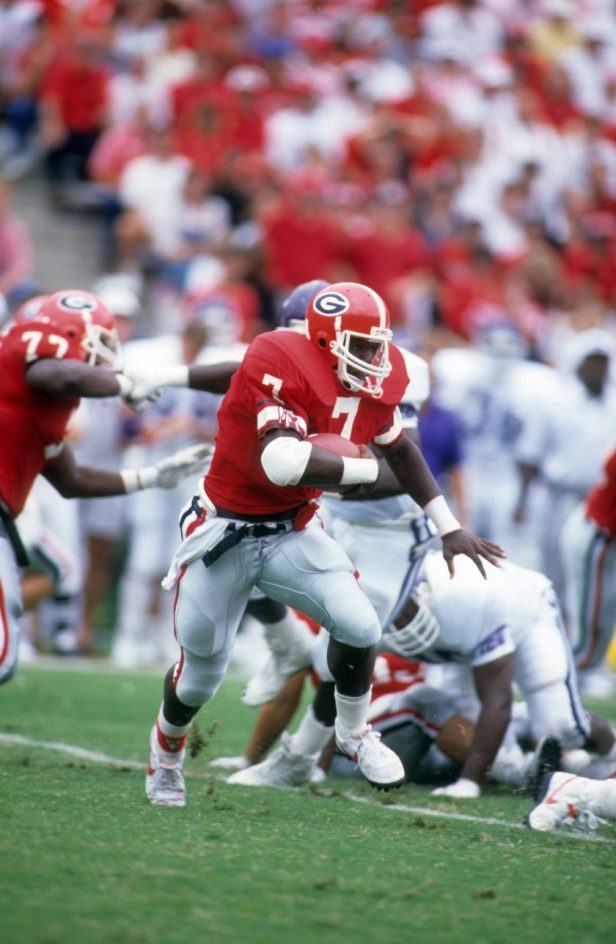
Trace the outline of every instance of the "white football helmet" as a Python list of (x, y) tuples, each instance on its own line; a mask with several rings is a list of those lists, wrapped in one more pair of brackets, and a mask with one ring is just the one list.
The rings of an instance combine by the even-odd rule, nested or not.
[(395, 618), (385, 630), (383, 639), (386, 647), (406, 659), (414, 659), (434, 645), (439, 637), (440, 629), (438, 622), (430, 607), (432, 594), (427, 581), (421, 580), (415, 587)]

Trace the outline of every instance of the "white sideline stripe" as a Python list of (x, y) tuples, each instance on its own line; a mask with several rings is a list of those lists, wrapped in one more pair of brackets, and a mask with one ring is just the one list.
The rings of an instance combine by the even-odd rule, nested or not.
[(146, 763), (121, 759), (112, 757), (103, 753), (89, 750), (61, 742), (50, 742), (31, 739), (23, 736), (0, 733), (0, 744), (33, 747), (60, 752), (81, 759), (116, 767), (128, 768), (138, 770), (146, 770)]
[[(399, 803), (379, 803), (366, 797), (362, 797), (349, 793), (344, 796), (351, 801), (407, 813), (413, 813), (419, 815), (458, 821), (472, 822), (487, 826), (500, 826), (509, 828), (527, 830), (528, 828), (522, 823), (508, 821), (493, 817), (483, 817), (465, 814), (435, 810), (428, 808), (417, 807)], [(557, 831), (551, 835), (566, 836), (587, 841), (613, 844), (613, 840), (607, 837), (577, 831)]]
[[(92, 751), (62, 742), (50, 742), (33, 739), (20, 735), (7, 734), (0, 732), (0, 744), (31, 747), (60, 752), (76, 758), (119, 768), (144, 771), (148, 765), (142, 762), (116, 758), (101, 752)], [(471, 822), (486, 826), (498, 826), (517, 829), (527, 829), (523, 824), (492, 817), (484, 817), (412, 806), (400, 803), (381, 803), (367, 797), (361, 797), (351, 793), (343, 793), (344, 798), (356, 803), (360, 803), (382, 809), (456, 821)], [(557, 835), (594, 842), (613, 843), (610, 838), (579, 832), (558, 832)]]

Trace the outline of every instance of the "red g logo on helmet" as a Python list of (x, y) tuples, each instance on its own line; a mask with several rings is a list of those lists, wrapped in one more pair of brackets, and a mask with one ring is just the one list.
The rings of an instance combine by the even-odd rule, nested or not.
[(315, 311), (324, 316), (335, 316), (349, 310), (349, 299), (337, 292), (328, 291), (319, 293), (314, 300)]
[(323, 354), (335, 369), (339, 380), (344, 389), (377, 397), (381, 397), (383, 381), (391, 371), (388, 348), (392, 335), (389, 325), (389, 313), (383, 299), (372, 289), (360, 283), (343, 282), (330, 285), (315, 296), (307, 309), (306, 321), (308, 338)]
[(69, 344), (69, 357), (93, 364), (106, 364), (113, 367), (117, 366), (119, 351), (119, 342), (116, 334), (114, 315), (98, 297), (92, 293), (80, 290), (63, 290), (46, 296), (35, 319), (53, 326), (54, 332), (65, 338)]

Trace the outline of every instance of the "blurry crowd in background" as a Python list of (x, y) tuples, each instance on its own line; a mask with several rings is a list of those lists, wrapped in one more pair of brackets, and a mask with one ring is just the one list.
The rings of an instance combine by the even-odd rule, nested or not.
[[(616, 446), (616, 7), (614, 0), (116, 0), (0, 0), (0, 291), (7, 319), (24, 300), (41, 292), (30, 233), (10, 207), (13, 182), (34, 173), (45, 178), (47, 201), (40, 213), (88, 214), (100, 233), (100, 278), (91, 286), (117, 315), (127, 357), (156, 364), (223, 358), (276, 324), (281, 301), (297, 284), (314, 279), (360, 281), (379, 291), (389, 306), (396, 340), (432, 362), (433, 394), (419, 417), (428, 457), (463, 522), (506, 548), (512, 560), (547, 572), (563, 601), (566, 594), (558, 544), (565, 520), (600, 478), (603, 460)], [(176, 514), (193, 486), (190, 482), (175, 499), (151, 492), (113, 500), (81, 502), (78, 515), (64, 503), (48, 533), (66, 549), (66, 570), (32, 626), (43, 648), (92, 653), (104, 645), (100, 626), (113, 623), (113, 658), (125, 666), (166, 658), (170, 605), (158, 587), (176, 542)], [(138, 416), (113, 401), (86, 401), (72, 433), (80, 461), (117, 468), (216, 434), (216, 397), (168, 389), (157, 403)], [(33, 520), (51, 514), (52, 500), (43, 482), (30, 505)]]

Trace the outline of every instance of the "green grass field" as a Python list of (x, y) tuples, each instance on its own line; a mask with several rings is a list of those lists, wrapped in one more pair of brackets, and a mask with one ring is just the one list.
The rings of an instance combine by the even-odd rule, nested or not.
[[(474, 802), (430, 798), (428, 788), (407, 788), (388, 795), (333, 779), (316, 789), (280, 790), (233, 787), (207, 771), (208, 759), (241, 749), (255, 715), (239, 703), (240, 682), (231, 678), (197, 721), (207, 744), (199, 756), (187, 762), (189, 801), (185, 809), (150, 808), (144, 797), (143, 786), (148, 733), (160, 699), (162, 675), (117, 673), (112, 670), (26, 667), (0, 693), (0, 944), (198, 944), (281, 944), (285, 942), (371, 944), (408, 941), (455, 944), (598, 944), (616, 941), (616, 830), (604, 829), (600, 840), (533, 833), (520, 825), (530, 802), (496, 787)], [(604, 712), (615, 718), (616, 704), (603, 704)]]

